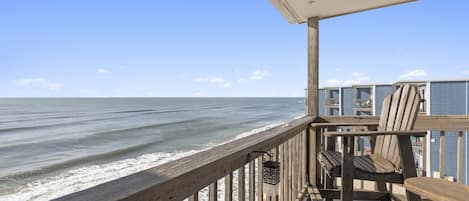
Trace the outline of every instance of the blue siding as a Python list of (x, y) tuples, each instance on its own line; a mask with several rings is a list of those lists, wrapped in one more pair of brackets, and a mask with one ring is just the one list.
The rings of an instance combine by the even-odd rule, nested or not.
[(469, 113), (469, 81), (466, 81), (466, 101), (467, 99), (466, 104), (467, 102), (466, 111), (466, 115), (468, 115)]
[(452, 115), (465, 114), (466, 106), (466, 82), (431, 82), (431, 114), (434, 115)]
[(380, 86), (376, 86), (375, 96), (376, 98), (375, 103), (376, 109), (375, 107), (376, 115), (380, 115), (381, 113), (382, 103), (385, 97), (392, 94), (393, 93), (393, 89), (392, 85), (378, 85)]
[[(451, 82), (432, 82), (430, 87), (431, 93), (430, 103), (431, 105), (431, 115), (460, 115), (466, 113), (466, 82), (462, 81), (453, 81)], [(445, 163), (446, 165), (445, 174), (456, 178), (457, 170), (456, 166), (457, 156), (457, 132), (446, 132), (446, 138)], [(436, 140), (431, 146), (431, 172), (438, 171), (439, 167), (439, 131), (432, 131), (431, 136)], [(461, 179), (465, 182), (464, 178)]]
[[(469, 178), (469, 175), (465, 174), (468, 173), (469, 173), (468, 168), (465, 163), (469, 161), (469, 152), (468, 148), (469, 142), (468, 136), (469, 138), (469, 134), (466, 130), (464, 137), (464, 153), (465, 160), (463, 164), (464, 168), (462, 169), (464, 170), (463, 173), (464, 177), (463, 182), (467, 185), (469, 184), (469, 180), (465, 178)], [(466, 115), (468, 115), (469, 113), (469, 81), (466, 81), (466, 104), (467, 102), (466, 109)]]
[(342, 88), (342, 114), (346, 116), (349, 116), (354, 115), (353, 112), (353, 88)]
[(329, 114), (328, 112), (329, 116), (339, 116), (339, 108), (329, 108)]
[(325, 90), (323, 89), (319, 89), (318, 95), (319, 101), (319, 114), (320, 116), (324, 116), (325, 114)]

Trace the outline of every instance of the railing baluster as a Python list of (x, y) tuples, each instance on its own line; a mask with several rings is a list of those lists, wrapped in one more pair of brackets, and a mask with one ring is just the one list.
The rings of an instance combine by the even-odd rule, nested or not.
[(280, 144), (277, 152), (279, 157), (278, 159), (280, 163), (280, 182), (278, 186), (280, 187), (278, 188), (279, 194), (279, 201), (284, 201), (284, 166), (284, 161), (283, 163), (284, 155), (284, 150), (283, 152), (284, 145), (282, 144)]
[(293, 200), (293, 168), (294, 170), (293, 163), (293, 141), (290, 137), (290, 140), (288, 140), (288, 200), (294, 201)]
[(305, 148), (304, 141), (305, 143), (304, 137), (305, 132), (303, 131), (301, 131), (300, 136), (300, 188), (303, 188), (303, 186), (305, 183), (305, 172), (306, 170), (304, 164), (305, 166), (305, 161), (306, 161), (304, 148)]
[(283, 162), (283, 169), (284, 167), (283, 174), (283, 178), (282, 178), (284, 183), (283, 184), (283, 190), (284, 196), (283, 196), (284, 201), (289, 201), (288, 196), (289, 196), (288, 185), (288, 148), (288, 144), (289, 143), (285, 142), (283, 144), (283, 157), (284, 155)]
[[(426, 157), (428, 157), (427, 152), (427, 136), (426, 136), (422, 138), (422, 157), (423, 155), (422, 160), (423, 158), (422, 163), (422, 176), (425, 177), (426, 177), (428, 173), (427, 172), (427, 162), (428, 158)], [(427, 135), (429, 135), (428, 132)]]
[(255, 161), (253, 160), (249, 162), (249, 201), (255, 201)]
[(305, 148), (306, 150), (305, 141), (305, 131), (302, 131), (301, 136), (301, 170), (300, 169), (301, 177), (301, 187), (303, 187), (305, 185), (306, 181), (306, 174), (305, 176), (306, 168), (306, 153)]
[(219, 182), (215, 181), (213, 183), (209, 185), (209, 201), (217, 201), (218, 197), (217, 187)]
[(462, 183), (463, 171), (463, 131), (459, 131), (458, 135), (457, 156), (457, 181), (458, 183)]
[(244, 165), (238, 169), (238, 201), (245, 201), (245, 167)]
[(291, 169), (290, 171), (291, 165), (291, 158), (290, 151), (291, 147), (290, 144), (290, 140), (288, 140), (285, 142), (286, 148), (285, 150), (286, 154), (286, 159), (285, 163), (286, 167), (285, 177), (286, 187), (286, 196), (285, 200), (290, 201), (291, 199)]
[(225, 201), (232, 201), (233, 199), (232, 190), (233, 192), (232, 180), (233, 182), (233, 174), (231, 171), (229, 174), (225, 176)]
[[(360, 138), (360, 155), (363, 156), (365, 155), (365, 137), (363, 136), (358, 137)], [(360, 188), (363, 189), (364, 189), (364, 180), (360, 180)], [(390, 186), (392, 187), (392, 182)], [(392, 192), (392, 190), (389, 191)]]
[(199, 200), (198, 197), (198, 192), (195, 192), (189, 199), (189, 201), (198, 201)]
[(440, 153), (439, 158), (439, 170), (440, 178), (444, 178), (445, 166), (445, 131), (440, 131), (440, 144), (439, 148)]
[(298, 166), (297, 169), (298, 173), (297, 184), (297, 196), (301, 190), (301, 184), (302, 176), (301, 171), (302, 167), (301, 163), (302, 159), (301, 154), (302, 150), (301, 145), (301, 131), (297, 136), (297, 162), (298, 160), (297, 165)]
[(297, 138), (295, 135), (292, 140), (293, 149), (292, 150), (292, 170), (292, 193), (293, 199), (296, 199), (297, 189), (297, 173), (298, 175), (297, 166), (298, 168), (297, 161), (298, 163), (297, 156)]
[(263, 199), (263, 157), (261, 154), (261, 156), (257, 158), (257, 177), (258, 175), (257, 184), (257, 195), (258, 201), (262, 201)]
[(299, 136), (298, 134), (295, 138), (295, 173), (295, 181), (294, 186), (295, 184), (295, 192), (294, 197), (295, 195), (295, 201), (298, 196), (298, 192), (300, 191), (299, 187), (300, 179), (300, 159), (299, 154), (300, 150), (299, 145)]

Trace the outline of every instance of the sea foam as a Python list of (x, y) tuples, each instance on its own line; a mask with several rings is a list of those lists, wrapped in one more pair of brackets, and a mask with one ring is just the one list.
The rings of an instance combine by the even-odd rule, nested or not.
[(11, 201), (17, 201), (36, 200), (40, 201), (44, 200), (48, 200), (62, 196), (85, 189), (122, 177), (177, 159), (186, 156), (196, 153), (196, 151), (186, 151), (188, 152), (165, 153), (159, 153), (145, 154), (136, 158), (120, 160), (100, 165), (94, 165), (82, 167), (64, 172), (56, 176), (40, 179), (22, 186), (15, 193), (6, 195), (0, 196), (0, 200)]
[[(0, 196), (0, 200), (11, 201), (25, 201), (32, 200), (43, 201), (56, 198), (79, 191), (119, 178), (141, 171), (196, 153), (203, 150), (191, 150), (191, 151), (168, 153), (157, 153), (145, 154), (136, 158), (120, 160), (104, 164), (87, 166), (63, 172), (56, 176), (40, 179), (22, 186), (17, 190), (14, 193)], [(286, 123), (275, 123), (239, 134), (233, 139), (221, 144), (223, 144), (279, 126)], [(223, 199), (224, 191), (224, 180), (223, 178), (218, 181), (218, 196)], [(200, 190), (199, 200), (207, 200), (208, 187)], [(237, 170), (234, 175), (233, 191), (235, 200), (237, 199)], [(248, 168), (246, 168), (245, 176), (249, 176)], [(212, 147), (220, 144), (213, 144)]]

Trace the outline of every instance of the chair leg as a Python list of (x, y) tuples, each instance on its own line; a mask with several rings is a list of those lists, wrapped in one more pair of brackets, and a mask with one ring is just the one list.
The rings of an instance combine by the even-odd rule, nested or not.
[(334, 178), (327, 175), (326, 178), (326, 188), (331, 189), (335, 189), (336, 187), (334, 185)]
[[(325, 183), (326, 189), (335, 189), (334, 182), (334, 178), (329, 176), (329, 175), (326, 174), (326, 179)], [(326, 198), (326, 201), (333, 201), (333, 199), (331, 198)]]
[(415, 194), (411, 192), (406, 190), (406, 194), (407, 198), (408, 201), (420, 201), (422, 200), (420, 196)]
[[(415, 165), (414, 154), (413, 156), (411, 141), (409, 136), (398, 136), (398, 142), (399, 150), (401, 157), (403, 172), (404, 181), (406, 178), (417, 177), (416, 169)], [(415, 194), (408, 191), (406, 191), (407, 199), (409, 201), (421, 201), (421, 197)]]
[(386, 182), (385, 183), (385, 178), (381, 177), (380, 178), (376, 180), (376, 188), (378, 191), (382, 191), (383, 192), (387, 191)]

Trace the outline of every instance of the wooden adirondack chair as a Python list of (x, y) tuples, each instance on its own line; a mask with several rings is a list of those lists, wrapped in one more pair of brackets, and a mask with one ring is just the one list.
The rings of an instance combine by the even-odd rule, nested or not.
[[(384, 99), (379, 123), (377, 131), (353, 132), (324, 132), (325, 137), (343, 137), (344, 149), (343, 154), (335, 151), (323, 151), (318, 154), (318, 160), (321, 165), (330, 178), (341, 177), (353, 175), (352, 178), (364, 180), (369, 180), (376, 181), (378, 190), (382, 192), (386, 192), (386, 182), (398, 183), (402, 184), (404, 179), (417, 176), (410, 136), (425, 136), (426, 132), (422, 131), (412, 131), (417, 116), (420, 100), (420, 96), (415, 86), (407, 85), (399, 89), (393, 94)], [(353, 156), (353, 139), (357, 136), (368, 136), (374, 140), (374, 147), (371, 155), (359, 156)], [(353, 194), (353, 181), (342, 181), (342, 196), (344, 196), (344, 191), (348, 191), (348, 195)], [(408, 192), (407, 194), (408, 200), (420, 200), (420, 198)], [(341, 198), (344, 200), (351, 200), (352, 198)], [(342, 171), (342, 166), (346, 167)], [(356, 195), (354, 199), (359, 199)], [(384, 199), (389, 199), (387, 195)], [(375, 199), (383, 199), (382, 197)]]

